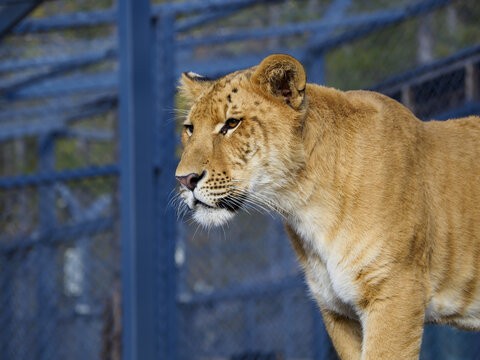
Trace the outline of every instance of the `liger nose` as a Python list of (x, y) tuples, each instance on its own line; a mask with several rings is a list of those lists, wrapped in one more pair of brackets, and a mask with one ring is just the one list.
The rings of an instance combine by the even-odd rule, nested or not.
[(191, 173), (185, 176), (176, 176), (176, 179), (181, 183), (186, 186), (189, 190), (193, 191), (196, 187), (198, 183), (203, 177), (205, 175), (205, 171), (200, 175), (195, 173)]

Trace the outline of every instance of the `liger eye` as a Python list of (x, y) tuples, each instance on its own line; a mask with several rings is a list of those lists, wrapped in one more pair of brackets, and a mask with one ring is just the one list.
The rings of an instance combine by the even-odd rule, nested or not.
[(191, 136), (193, 134), (194, 126), (191, 124), (184, 124), (184, 127), (188, 135)]
[(242, 119), (229, 118), (226, 122), (225, 124), (220, 131), (224, 136), (228, 131), (229, 130), (231, 130), (237, 127), (241, 121)]

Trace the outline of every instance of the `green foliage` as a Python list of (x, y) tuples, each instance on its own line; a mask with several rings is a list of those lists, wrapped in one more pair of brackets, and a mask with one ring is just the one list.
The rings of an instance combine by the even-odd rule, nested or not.
[[(367, 36), (330, 51), (326, 55), (326, 69), (327, 85), (342, 89), (352, 89), (367, 88), (391, 76), (414, 68), (419, 65), (418, 55), (419, 47), (418, 38), (421, 24), (430, 20), (429, 31), (432, 44), (432, 59), (439, 59), (450, 55), (466, 47), (477, 44), (480, 37), (480, 29), (477, 22), (480, 17), (480, 4), (472, 0), (467, 1), (458, 1), (449, 6), (441, 8), (435, 11), (427, 18), (423, 16), (417, 17), (374, 32)], [(374, 3), (382, 6), (387, 4), (383, 1), (370, 1), (362, 4), (366, 8)], [(362, 9), (359, 3), (355, 2), (355, 8)]]
[(480, 18), (480, 4), (474, 0), (456, 1), (450, 8), (443, 9), (437, 12), (433, 19), (432, 29), (435, 36), (435, 55), (438, 57), (445, 57), (468, 46), (478, 43), (480, 36), (480, 27), (477, 25)]
[(392, 27), (381, 30), (359, 40), (330, 51), (326, 56), (326, 65), (327, 85), (342, 89), (353, 89), (366, 88), (387, 77), (415, 66), (416, 46), (415, 42), (416, 20), (410, 20)]

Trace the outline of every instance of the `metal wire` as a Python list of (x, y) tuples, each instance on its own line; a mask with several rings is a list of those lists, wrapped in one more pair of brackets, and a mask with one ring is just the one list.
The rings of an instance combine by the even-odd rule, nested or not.
[[(0, 255), (0, 355), (2, 359), (120, 359), (122, 352), (122, 286), (119, 179), (122, 167), (117, 154), (120, 146), (117, 113), (119, 82), (115, 7), (103, 11), (95, 1), (86, 2), (80, 11), (24, 20), (0, 45)], [(393, 0), (381, 8), (377, 1), (351, 1), (347, 10), (345, 1), (211, 0), (152, 5), (152, 44), (157, 62), (150, 75), (157, 81), (154, 91), (157, 124), (152, 131), (156, 146), (154, 159), (146, 159), (154, 175), (161, 174), (166, 163), (177, 161), (161, 147), (167, 142), (172, 145), (174, 135), (162, 133), (174, 123), (177, 109), (185, 107), (180, 99), (172, 106), (175, 82), (182, 71), (194, 71), (207, 76), (216, 76), (258, 64), (265, 55), (278, 52), (292, 54), (304, 63), (310, 80), (342, 89), (372, 89), (384, 93), (408, 106), (417, 116), (425, 120), (480, 113), (480, 66), (479, 33), (474, 15), (480, 12), (479, 3), (441, 0), (418, 1)], [(188, 213), (173, 226), (177, 232), (172, 258), (161, 260), (173, 268), (175, 279), (155, 268), (159, 289), (174, 279), (175, 296), (159, 294), (158, 312), (175, 319), (174, 334), (165, 334), (161, 323), (153, 335), (158, 350), (174, 343), (177, 359), (335, 359), (335, 353), (327, 337), (317, 306), (311, 298), (279, 218), (263, 214), (243, 214), (229, 228), (204, 231), (192, 223)], [(479, 358), (479, 335), (441, 327), (426, 327), (421, 359)], [(432, 48), (429, 61), (420, 60), (418, 38), (429, 27)], [(168, 197), (172, 189), (156, 183), (155, 201)], [(161, 222), (168, 210), (156, 209), (156, 221)], [(437, 24), (450, 20), (452, 31)], [(322, 18), (337, 11), (336, 19)], [(0, 0), (0, 6), (18, 1)], [(158, 232), (170, 233), (151, 224)], [(327, 31), (329, 36), (314, 36)]]

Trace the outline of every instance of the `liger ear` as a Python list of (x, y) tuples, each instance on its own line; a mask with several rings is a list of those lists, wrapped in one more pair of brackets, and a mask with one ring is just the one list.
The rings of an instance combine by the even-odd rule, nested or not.
[(251, 81), (259, 86), (261, 90), (282, 100), (296, 110), (299, 110), (304, 102), (306, 82), (306, 75), (303, 67), (299, 61), (288, 55), (276, 54), (269, 56), (262, 61), (252, 76)]
[(190, 101), (193, 101), (198, 98), (203, 91), (214, 81), (210, 79), (192, 72), (183, 72), (179, 82), (180, 84), (178, 88), (180, 92), (181, 96), (185, 98)]

